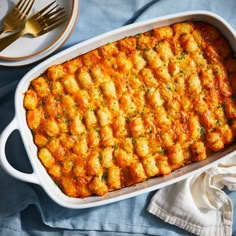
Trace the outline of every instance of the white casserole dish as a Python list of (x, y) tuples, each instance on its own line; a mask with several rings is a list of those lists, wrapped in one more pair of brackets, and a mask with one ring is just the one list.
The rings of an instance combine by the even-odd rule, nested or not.
[[(68, 197), (60, 190), (47, 173), (37, 156), (37, 149), (34, 143), (31, 132), (26, 123), (26, 113), (23, 104), (24, 93), (28, 89), (30, 82), (45, 71), (49, 66), (62, 63), (75, 57), (85, 53), (110, 42), (116, 41), (125, 37), (139, 33), (148, 31), (154, 28), (173, 24), (178, 22), (189, 21), (201, 21), (209, 23), (218, 28), (228, 40), (235, 52), (236, 50), (236, 35), (234, 31), (224, 19), (212, 13), (204, 11), (195, 11), (176, 14), (152, 19), (147, 21), (126, 26), (85, 41), (63, 51), (55, 55), (41, 63), (26, 74), (22, 79), (18, 85), (15, 94), (15, 117), (2, 133), (0, 137), (0, 162), (2, 167), (7, 173), (20, 180), (40, 185), (55, 202), (62, 206), (70, 208), (85, 208), (98, 206), (114, 202), (136, 196), (140, 194), (158, 189), (177, 182), (189, 177), (200, 173), (216, 165), (226, 159), (231, 157), (236, 154), (236, 143), (227, 148), (216, 153), (205, 160), (182, 168), (164, 177), (156, 177), (135, 185), (111, 192), (103, 196), (92, 196), (84, 199)], [(23, 173), (17, 170), (9, 164), (5, 154), (5, 148), (7, 140), (10, 135), (15, 129), (19, 130), (30, 161), (33, 168), (33, 173), (29, 174)]]

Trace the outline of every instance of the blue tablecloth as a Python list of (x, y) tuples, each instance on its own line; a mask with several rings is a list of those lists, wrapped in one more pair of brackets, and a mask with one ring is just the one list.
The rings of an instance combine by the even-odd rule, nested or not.
[[(0, 235), (6, 236), (23, 235), (87, 235), (91, 236), (95, 235), (116, 236), (133, 234), (133, 236), (148, 235), (167, 235), (171, 236), (182, 235), (190, 235), (190, 234), (172, 225), (167, 224), (146, 211), (147, 204), (154, 193), (144, 194), (137, 197), (100, 207), (81, 210), (72, 210), (63, 208), (54, 203), (44, 192), (41, 187), (19, 181), (9, 176), (0, 168)], [(79, 20), (73, 33), (63, 48), (65, 48), (92, 37), (130, 23), (168, 14), (173, 13), (190, 10), (209, 10), (216, 13), (225, 18), (236, 31), (236, 0), (177, 0), (179, 1), (168, 0), (81, 0), (81, 8)], [(17, 84), (25, 73), (38, 63), (32, 65), (14, 68), (0, 67), (0, 133), (14, 116), (14, 91)], [(8, 156), (12, 165), (22, 171), (30, 172), (31, 168), (21, 141), (19, 134), (15, 131), (9, 139), (6, 150)], [(227, 193), (236, 207), (236, 192)], [(234, 216), (234, 233), (236, 236), (236, 216)]]

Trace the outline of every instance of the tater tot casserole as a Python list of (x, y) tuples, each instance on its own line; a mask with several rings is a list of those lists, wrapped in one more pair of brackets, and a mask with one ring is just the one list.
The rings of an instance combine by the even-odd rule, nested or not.
[(104, 195), (108, 192), (135, 184), (156, 176), (167, 175), (173, 171), (194, 162), (202, 161), (212, 154), (222, 149), (233, 142), (236, 136), (236, 60), (233, 56), (229, 43), (216, 28), (208, 24), (200, 22), (183, 22), (155, 29), (119, 40), (108, 44), (61, 64), (49, 67), (45, 73), (31, 81), (30, 85), (24, 96), (24, 106), (26, 110), (27, 123), (32, 132), (34, 142), (38, 149), (38, 157), (53, 180), (67, 196), (82, 198), (93, 195)]

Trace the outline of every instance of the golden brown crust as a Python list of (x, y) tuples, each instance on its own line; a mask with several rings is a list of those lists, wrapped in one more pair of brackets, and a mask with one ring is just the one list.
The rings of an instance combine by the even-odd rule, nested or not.
[(204, 160), (210, 154), (223, 148), (234, 141), (236, 134), (236, 107), (235, 103), (236, 75), (236, 61), (232, 56), (231, 48), (221, 33), (209, 24), (197, 22), (185, 22), (152, 30), (148, 32), (125, 38), (117, 42), (111, 43), (59, 65), (52, 66), (41, 76), (32, 81), (29, 90), (25, 93), (24, 104), (27, 114), (27, 123), (33, 134), (34, 140), (38, 148), (38, 154), (41, 161), (53, 179), (67, 195), (74, 197), (86, 197), (94, 194), (103, 195), (110, 191), (144, 181), (148, 178), (160, 175), (167, 175), (172, 171), (193, 162)]

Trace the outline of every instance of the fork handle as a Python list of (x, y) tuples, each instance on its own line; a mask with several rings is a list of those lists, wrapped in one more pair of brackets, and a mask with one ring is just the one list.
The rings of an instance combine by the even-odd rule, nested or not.
[(4, 50), (6, 48), (12, 43), (16, 40), (23, 35), (27, 33), (24, 28), (22, 31), (18, 32), (13, 34), (0, 39), (0, 52)]

